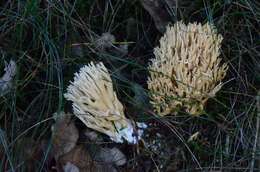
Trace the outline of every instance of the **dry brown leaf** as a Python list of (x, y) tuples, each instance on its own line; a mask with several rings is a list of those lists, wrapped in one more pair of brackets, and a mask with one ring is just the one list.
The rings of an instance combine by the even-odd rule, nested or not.
[(81, 145), (73, 148), (71, 151), (64, 155), (60, 157), (58, 161), (59, 165), (63, 169), (64, 169), (64, 167), (68, 166), (68, 162), (69, 163), (78, 168), (80, 172), (116, 172), (116, 170), (112, 165), (108, 164), (100, 164), (93, 160), (83, 145)]
[(156, 27), (161, 33), (164, 33), (166, 29), (166, 27), (170, 20), (170, 16), (165, 9), (165, 8), (161, 0), (141, 0), (141, 2), (144, 8), (146, 9), (153, 19)]
[[(37, 171), (37, 170), (39, 167), (38, 163), (34, 163), (37, 162), (41, 162), (42, 158), (48, 153), (43, 165), (44, 169), (50, 169), (51, 167), (51, 163), (54, 157), (53, 156), (52, 152), (48, 152), (48, 143), (47, 141), (42, 139), (37, 141), (36, 141), (31, 137), (21, 137), (21, 138), (17, 140), (13, 149), (11, 149), (15, 152), (17, 152), (17, 154), (15, 154), (16, 158), (23, 161), (23, 171), (32, 172)], [(3, 159), (2, 160), (0, 156), (1, 161), (5, 162), (5, 160), (9, 161), (3, 157)], [(1, 142), (0, 144), (1, 146)]]
[(198, 2), (198, 0), (149, 0), (140, 0), (144, 8), (151, 16), (158, 31), (162, 33), (166, 32), (166, 27), (168, 23), (173, 22), (180, 16), (180, 18), (183, 18), (183, 16), (187, 16), (191, 14), (190, 13), (196, 9)]
[(121, 166), (125, 164), (126, 163), (126, 159), (125, 155), (117, 148), (115, 147), (111, 149), (109, 148), (101, 148), (99, 152), (95, 155), (94, 159), (98, 162), (104, 163), (107, 164), (114, 164), (118, 166)]
[(56, 160), (60, 156), (67, 153), (74, 148), (78, 139), (79, 135), (78, 131), (74, 123), (71, 119), (71, 114), (66, 114), (63, 112), (62, 112), (58, 114), (55, 114), (56, 121), (54, 125), (52, 127), (52, 140), (53, 148)]
[(78, 168), (79, 168), (81, 172), (83, 171), (87, 171), (88, 168), (89, 172), (94, 171), (92, 172), (96, 171), (97, 168), (94, 162), (88, 153), (85, 149), (84, 146), (80, 145), (82, 146), (77, 146), (75, 147), (69, 152), (59, 157), (58, 161), (59, 165), (64, 168), (67, 164), (68, 163), (70, 163), (74, 165)]

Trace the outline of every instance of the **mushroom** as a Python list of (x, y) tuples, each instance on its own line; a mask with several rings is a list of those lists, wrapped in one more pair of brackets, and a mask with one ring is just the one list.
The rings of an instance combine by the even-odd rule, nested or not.
[(95, 64), (92, 61), (91, 63), (82, 67), (78, 73), (75, 73), (74, 80), (75, 81), (71, 82), (67, 89), (67, 93), (64, 94), (64, 97), (68, 100), (72, 101), (73, 111), (76, 116), (88, 127), (95, 130), (107, 135), (115, 142), (122, 143), (124, 139), (130, 143), (136, 143), (141, 136), (140, 136), (142, 132), (140, 131), (135, 134), (134, 125), (133, 121), (125, 117), (124, 110), (122, 103), (119, 101), (115, 92), (113, 89), (113, 84), (110, 76), (107, 69), (102, 62)]
[(181, 108), (192, 115), (198, 116), (203, 112), (205, 104), (209, 98), (214, 97), (216, 93), (220, 90), (223, 84), (221, 81), (225, 76), (229, 66), (225, 63), (221, 64), (221, 58), (219, 58), (221, 45), (223, 39), (221, 35), (216, 33), (215, 27), (207, 23), (203, 25), (199, 23), (190, 23), (186, 26), (181, 20), (173, 26), (168, 26), (165, 34), (160, 40), (160, 45), (154, 49), (155, 58), (151, 59), (151, 62), (148, 67), (150, 75), (148, 79), (148, 88), (150, 91), (150, 99), (155, 111), (158, 115), (162, 116), (177, 112)]

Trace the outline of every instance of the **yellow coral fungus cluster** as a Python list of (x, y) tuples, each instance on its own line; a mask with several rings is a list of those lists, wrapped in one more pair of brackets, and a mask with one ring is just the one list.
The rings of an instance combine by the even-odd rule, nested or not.
[(72, 82), (67, 89), (67, 93), (64, 95), (66, 99), (73, 102), (73, 110), (75, 115), (88, 127), (98, 131), (107, 135), (115, 142), (123, 142), (123, 139), (127, 140), (130, 143), (136, 143), (137, 139), (134, 135), (134, 129), (131, 121), (125, 117), (123, 107), (121, 103), (118, 99), (113, 89), (112, 81), (107, 69), (102, 62), (95, 64), (92, 62), (88, 65), (86, 65), (80, 69), (79, 73), (75, 73), (74, 81)]
[(215, 96), (216, 92), (218, 92), (222, 86), (221, 80), (225, 77), (228, 68), (227, 64), (221, 64), (221, 58), (219, 58), (222, 39), (222, 36), (216, 33), (214, 27), (207, 23), (203, 25), (195, 23), (186, 25), (182, 22), (178, 22), (172, 27), (168, 26), (165, 34), (160, 40), (160, 45), (154, 49), (155, 58), (151, 60), (149, 67), (150, 75), (148, 79), (148, 88), (151, 93), (151, 102), (157, 114), (163, 116), (172, 113), (182, 107), (187, 112), (193, 115), (200, 115), (208, 98)]

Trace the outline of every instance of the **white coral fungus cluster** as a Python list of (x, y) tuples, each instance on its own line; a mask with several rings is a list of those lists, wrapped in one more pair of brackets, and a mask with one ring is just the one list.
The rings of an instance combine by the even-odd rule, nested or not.
[(222, 40), (222, 36), (216, 33), (214, 27), (207, 23), (203, 25), (195, 23), (186, 25), (182, 22), (178, 22), (172, 27), (168, 26), (165, 34), (160, 40), (160, 45), (154, 49), (155, 58), (151, 60), (151, 64), (149, 66), (150, 76), (148, 80), (148, 87), (151, 92), (151, 102), (156, 112), (161, 116), (169, 114), (181, 108), (185, 109), (185, 111), (193, 115), (199, 115), (203, 110), (205, 104), (208, 98), (215, 96), (222, 86), (221, 80), (225, 77), (228, 67), (226, 63), (221, 65), (220, 50)]
[(112, 81), (107, 69), (102, 62), (95, 64), (92, 61), (90, 64), (86, 65), (80, 69), (79, 73), (75, 73), (74, 80), (67, 88), (67, 93), (64, 95), (66, 99), (73, 102), (73, 111), (76, 116), (88, 127), (98, 131), (107, 135), (115, 142), (122, 143), (124, 139), (130, 143), (136, 143), (142, 134), (142, 130), (135, 132), (134, 127), (133, 121), (125, 117), (123, 105), (121, 103), (118, 99), (116, 94), (113, 89)]

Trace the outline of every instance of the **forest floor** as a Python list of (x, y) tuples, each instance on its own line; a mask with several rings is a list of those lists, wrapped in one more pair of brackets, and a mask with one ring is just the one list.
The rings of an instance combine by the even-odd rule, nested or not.
[[(0, 91), (0, 171), (63, 171), (67, 172), (88, 171), (132, 172), (167, 171), (260, 171), (260, 21), (260, 3), (256, 0), (105, 0), (66, 0), (62, 1), (36, 0), (21, 1), (0, 1), (0, 51), (1, 55), (0, 68), (1, 74)], [(181, 20), (185, 23), (210, 23), (215, 25), (217, 32), (223, 36), (221, 55), (222, 61), (228, 64), (229, 68), (223, 82), (223, 86), (216, 96), (207, 102), (204, 114), (194, 117), (181, 111), (173, 115), (160, 117), (154, 113), (149, 100), (150, 93), (147, 84), (149, 73), (147, 67), (154, 56), (154, 48), (158, 46), (160, 39), (163, 35), (168, 24), (172, 25)], [(82, 67), (92, 61), (97, 62), (102, 61), (108, 69), (113, 81), (114, 89), (119, 99), (123, 104), (126, 117), (147, 124), (143, 137), (137, 144), (119, 143), (112, 142), (107, 136), (88, 128), (74, 115), (71, 103), (64, 98), (64, 94), (74, 75)]]

